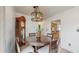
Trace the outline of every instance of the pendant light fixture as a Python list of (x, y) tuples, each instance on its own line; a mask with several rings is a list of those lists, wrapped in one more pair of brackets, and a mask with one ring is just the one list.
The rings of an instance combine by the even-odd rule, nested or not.
[(43, 15), (39, 10), (38, 6), (33, 6), (34, 10), (31, 14), (32, 18), (30, 19), (35, 22), (41, 22), (43, 19)]

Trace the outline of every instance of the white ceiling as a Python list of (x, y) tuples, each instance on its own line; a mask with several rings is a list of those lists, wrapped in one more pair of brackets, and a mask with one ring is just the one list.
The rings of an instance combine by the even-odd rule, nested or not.
[[(62, 12), (71, 8), (73, 8), (73, 6), (39, 6), (40, 13), (41, 12), (42, 12), (44, 16), (44, 18), (46, 18), (51, 17), (51, 16), (56, 14)], [(23, 13), (28, 15), (32, 14), (30, 13), (34, 11), (33, 6), (16, 6), (15, 9), (16, 12)]]

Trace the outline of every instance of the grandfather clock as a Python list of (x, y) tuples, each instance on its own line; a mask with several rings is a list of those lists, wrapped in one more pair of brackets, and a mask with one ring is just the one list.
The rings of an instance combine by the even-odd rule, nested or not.
[(25, 26), (26, 20), (24, 16), (19, 16), (21, 17), (16, 17), (16, 30), (15, 28), (16, 34), (16, 39), (18, 42), (20, 47), (21, 46), (26, 44), (26, 32), (25, 34), (26, 30), (25, 32)]

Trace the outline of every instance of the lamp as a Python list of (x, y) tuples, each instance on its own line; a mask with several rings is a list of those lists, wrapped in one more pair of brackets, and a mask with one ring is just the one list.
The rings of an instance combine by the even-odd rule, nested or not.
[(32, 18), (31, 19), (32, 21), (39, 22), (43, 20), (43, 15), (39, 10), (38, 6), (33, 6), (34, 10), (35, 11), (31, 13)]

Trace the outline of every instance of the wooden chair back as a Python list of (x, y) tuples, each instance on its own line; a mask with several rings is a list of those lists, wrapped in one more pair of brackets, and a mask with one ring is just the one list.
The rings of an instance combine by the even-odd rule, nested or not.
[(34, 36), (36, 36), (36, 33), (29, 33), (29, 37)]

